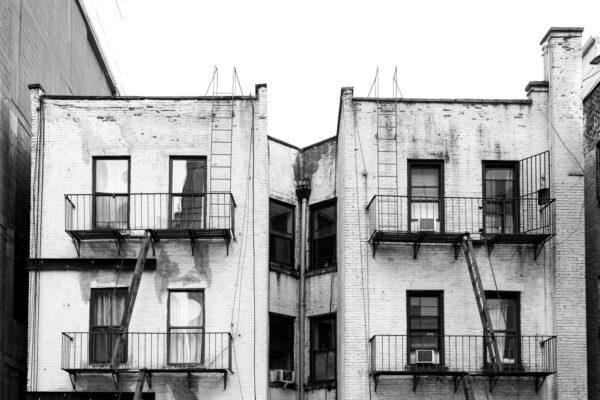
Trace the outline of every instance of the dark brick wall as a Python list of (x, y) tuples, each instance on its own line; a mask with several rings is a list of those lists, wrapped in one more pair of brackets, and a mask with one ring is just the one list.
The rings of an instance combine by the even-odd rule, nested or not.
[(29, 83), (40, 83), (50, 94), (88, 94), (111, 95), (110, 85), (91, 44), (84, 18), (75, 0), (0, 0), (0, 275), (0, 398), (20, 399), (26, 383), (27, 295), (28, 281), (24, 268), (28, 250), (31, 121)]
[(600, 207), (596, 194), (596, 174), (595, 169), (596, 145), (600, 139), (600, 86), (598, 86), (584, 99), (584, 128), (585, 178), (585, 207), (586, 267), (587, 299), (588, 359), (589, 371), (588, 375), (589, 399), (600, 399), (600, 348), (600, 295), (599, 291), (600, 283)]

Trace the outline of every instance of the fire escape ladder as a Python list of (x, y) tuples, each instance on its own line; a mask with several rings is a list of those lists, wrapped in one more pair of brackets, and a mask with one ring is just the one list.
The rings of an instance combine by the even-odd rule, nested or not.
[(484, 342), (489, 360), (489, 364), (493, 372), (501, 372), (502, 366), (495, 334), (491, 321), (487, 304), (487, 300), (485, 295), (479, 270), (474, 253), (472, 241), (469, 235), (465, 234), (462, 245), (472, 284), (477, 305), (482, 324), (484, 336)]
[[(382, 216), (381, 225), (378, 229), (397, 231), (401, 228), (397, 226), (399, 219), (397, 169), (397, 126), (398, 122), (397, 111), (397, 103), (380, 103), (378, 100), (376, 108), (376, 122), (377, 166), (377, 193), (380, 197), (379, 202), (379, 206), (383, 212)], [(372, 241), (374, 257), (379, 242), (375, 236)]]
[[(465, 400), (476, 400), (473, 389), (472, 388), (470, 378), (468, 375), (464, 375), (461, 380), (464, 392), (464, 396)], [(455, 387), (455, 393), (456, 391), (456, 385)]]
[(232, 150), (232, 136), (234, 112), (234, 103), (233, 99), (220, 100), (213, 99), (212, 103), (211, 140), (210, 179), (210, 192), (223, 192), (227, 193), (231, 192), (231, 172)]
[(122, 319), (114, 345), (111, 363), (111, 370), (115, 373), (118, 371), (120, 356), (122, 349), (122, 345), (126, 338), (130, 321), (137, 295), (148, 252), (150, 247), (151, 237), (147, 231), (139, 251), (134, 272), (125, 303), (125, 308)]

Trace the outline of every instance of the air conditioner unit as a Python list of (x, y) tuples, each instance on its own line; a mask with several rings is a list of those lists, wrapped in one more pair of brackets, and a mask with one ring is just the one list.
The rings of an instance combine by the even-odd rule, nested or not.
[(295, 382), (295, 372), (293, 371), (287, 370), (283, 370), (279, 369), (281, 370), (271, 370), (270, 373), (270, 381), (273, 382), (277, 382), (285, 384), (290, 384)]
[(416, 350), (416, 363), (419, 364), (439, 364), (438, 354), (436, 350)]

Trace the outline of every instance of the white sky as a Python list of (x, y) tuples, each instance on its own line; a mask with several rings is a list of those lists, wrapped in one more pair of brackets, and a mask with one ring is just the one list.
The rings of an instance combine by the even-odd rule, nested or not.
[(524, 88), (529, 80), (543, 80), (540, 40), (550, 26), (584, 26), (583, 43), (592, 35), (600, 35), (600, 1), (563, 0), (445, 1), (349, 1), (307, 0), (300, 2), (282, 1), (84, 0), (123, 95), (204, 95), (212, 76), (214, 66), (219, 67), (219, 92), (231, 92), (232, 68), (236, 66), (244, 94), (253, 93), (256, 83), (268, 83), (269, 134), (302, 147), (335, 134), (340, 91), (342, 86), (353, 86), (355, 96), (367, 96), (378, 66), (380, 71), (379, 96), (391, 98), (394, 67), (398, 67), (398, 83), (404, 97), (495, 98), (525, 98)]

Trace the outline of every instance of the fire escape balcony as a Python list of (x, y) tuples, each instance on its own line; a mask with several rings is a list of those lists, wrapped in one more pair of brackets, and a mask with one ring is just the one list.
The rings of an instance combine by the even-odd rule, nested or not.
[(232, 372), (232, 335), (226, 332), (210, 333), (195, 329), (189, 329), (184, 332), (158, 333), (141, 333), (129, 332), (122, 344), (119, 368), (115, 371), (111, 369), (111, 359), (115, 342), (119, 334), (116, 329), (108, 328), (101, 332), (62, 332), (61, 369), (69, 373), (73, 387), (76, 390), (77, 376), (83, 374), (112, 374), (116, 388), (118, 385), (119, 374), (144, 372), (151, 387), (151, 376), (157, 373), (174, 373), (187, 374), (189, 385), (193, 374), (223, 374), (225, 389), (227, 382), (227, 375)]
[(458, 255), (461, 239), (468, 232), (474, 241), (485, 242), (490, 253), (495, 244), (526, 244), (533, 245), (536, 259), (542, 247), (555, 233), (555, 199), (542, 197), (502, 198), (463, 197), (438, 197), (377, 195), (372, 198), (367, 207), (370, 237), (374, 256), (379, 243), (411, 243), (414, 247), (414, 257), (416, 258), (421, 243), (445, 243), (455, 245), (455, 259)]
[(484, 336), (464, 335), (439, 335), (424, 333), (408, 335), (375, 335), (370, 339), (371, 351), (371, 374), (375, 381), (375, 391), (381, 376), (413, 376), (413, 390), (416, 390), (420, 376), (449, 376), (454, 378), (454, 390), (458, 389), (461, 380), (468, 376), (482, 376), (489, 379), (490, 391), (493, 390), (500, 377), (506, 376), (519, 377), (530, 377), (534, 379), (536, 394), (542, 385), (546, 377), (556, 373), (556, 337), (539, 335), (529, 336), (504, 333), (495, 333), (496, 341), (501, 359), (501, 366), (493, 368), (485, 348)]
[(135, 232), (149, 231), (154, 243), (162, 239), (189, 239), (192, 243), (192, 252), (197, 239), (224, 239), (228, 247), (230, 240), (235, 239), (234, 228), (236, 203), (231, 193), (219, 192), (209, 193), (165, 193), (65, 194), (65, 230), (73, 240), (79, 256), (82, 241), (91, 240), (114, 240), (119, 254), (122, 243), (129, 237), (134, 236)]

